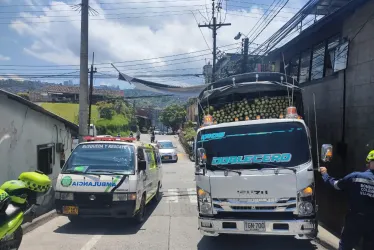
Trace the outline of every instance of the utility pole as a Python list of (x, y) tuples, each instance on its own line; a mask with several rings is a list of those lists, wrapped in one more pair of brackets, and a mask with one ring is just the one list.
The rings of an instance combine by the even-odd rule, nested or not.
[[(215, 82), (216, 62), (217, 53), (216, 50), (217, 50), (216, 41), (217, 31), (220, 27), (225, 26), (229, 26), (232, 24), (230, 23), (221, 23), (217, 24), (215, 13), (216, 6), (215, 5), (215, 0), (212, 0), (212, 16), (213, 24), (208, 24), (200, 25), (199, 23), (198, 27), (205, 27), (211, 29), (212, 29), (213, 45), (213, 50), (212, 54), (213, 54), (212, 74), (212, 82)], [(218, 11), (220, 11), (219, 8)]]
[(88, 119), (88, 70), (87, 65), (88, 67), (88, 24), (89, 4), (89, 0), (82, 0), (81, 5), (81, 36), (80, 59), (80, 78), (79, 101), (79, 142), (83, 142), (83, 136), (86, 136), (88, 133), (88, 127), (87, 123)]
[(90, 74), (90, 83), (89, 104), (88, 121), (88, 132), (90, 131), (91, 117), (92, 102), (93, 90), (93, 74), (97, 72), (97, 68), (94, 69), (94, 53), (93, 51), (93, 56), (92, 61), (91, 68), (89, 72)]
[(242, 73), (246, 73), (248, 69), (248, 59), (249, 43), (249, 38), (247, 37), (242, 40), (244, 40), (243, 51), (242, 69)]

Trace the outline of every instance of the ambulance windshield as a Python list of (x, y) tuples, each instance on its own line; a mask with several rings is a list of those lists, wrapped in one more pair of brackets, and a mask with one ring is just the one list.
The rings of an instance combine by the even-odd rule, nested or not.
[(110, 174), (114, 173), (130, 174), (134, 174), (135, 159), (134, 146), (130, 145), (98, 142), (98, 143), (81, 144), (75, 148), (65, 165), (61, 173), (80, 173), (78, 172), (87, 173), (98, 171), (101, 174)]

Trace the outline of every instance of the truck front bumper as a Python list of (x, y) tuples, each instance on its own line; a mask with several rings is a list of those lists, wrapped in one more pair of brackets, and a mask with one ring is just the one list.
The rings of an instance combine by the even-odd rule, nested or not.
[(217, 236), (220, 234), (237, 234), (260, 235), (284, 235), (295, 236), (299, 238), (313, 238), (317, 236), (318, 230), (318, 222), (316, 219), (282, 220), (250, 220), (250, 222), (265, 222), (265, 231), (251, 231), (245, 230), (245, 220), (225, 219), (219, 219), (203, 217), (199, 217), (199, 229), (202, 234), (208, 236)]

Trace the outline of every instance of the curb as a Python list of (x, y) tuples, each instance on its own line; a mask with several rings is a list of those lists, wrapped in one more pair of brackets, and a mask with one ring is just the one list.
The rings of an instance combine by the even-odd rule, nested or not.
[(56, 212), (56, 210), (53, 210), (36, 218), (31, 222), (26, 223), (22, 225), (23, 233), (24, 234), (28, 233), (40, 226), (44, 225), (46, 223), (54, 218), (58, 216)]
[(337, 250), (339, 247), (339, 243), (340, 239), (331, 233), (326, 229), (323, 226), (319, 225), (319, 232), (317, 238), (314, 239), (315, 242), (330, 250)]

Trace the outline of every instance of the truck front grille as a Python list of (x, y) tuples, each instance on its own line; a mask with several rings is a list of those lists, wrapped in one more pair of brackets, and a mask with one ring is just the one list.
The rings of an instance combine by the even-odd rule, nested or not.
[(291, 212), (295, 211), (296, 207), (296, 198), (290, 197), (291, 198), (271, 199), (264, 198), (258, 199), (213, 199), (213, 203), (214, 209), (218, 212), (260, 212), (258, 211), (265, 212)]

